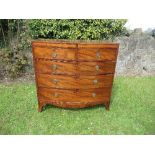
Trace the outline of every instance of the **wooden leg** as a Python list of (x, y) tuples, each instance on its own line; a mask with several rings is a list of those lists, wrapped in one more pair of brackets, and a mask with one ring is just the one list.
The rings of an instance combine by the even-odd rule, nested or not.
[(38, 112), (42, 112), (42, 111), (44, 104), (44, 103), (40, 101), (38, 105)]
[(104, 104), (107, 111), (109, 111), (110, 106), (110, 102), (108, 102)]

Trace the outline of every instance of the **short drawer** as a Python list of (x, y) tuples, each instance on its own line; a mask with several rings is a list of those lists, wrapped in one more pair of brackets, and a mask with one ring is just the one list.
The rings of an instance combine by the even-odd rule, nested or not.
[(80, 89), (78, 93), (78, 96), (81, 102), (92, 102), (96, 103), (100, 102), (98, 103), (103, 102), (107, 102), (109, 99), (111, 91), (111, 89), (107, 87), (107, 88), (90, 89), (83, 90), (85, 89)]
[(77, 88), (82, 89), (94, 88), (98, 88), (111, 87), (112, 86), (113, 78), (113, 74), (108, 74), (110, 75), (105, 75), (89, 76), (80, 76), (78, 81), (79, 85), (79, 87)]
[(51, 59), (58, 60), (56, 59), (65, 60), (75, 60), (76, 58), (76, 53), (77, 49), (71, 48), (73, 49), (65, 48), (55, 48), (39, 47), (34, 47), (34, 54), (35, 58), (40, 58)]
[(79, 66), (78, 64), (79, 69), (79, 73), (83, 75), (92, 75), (101, 74), (114, 73), (115, 70), (115, 66), (116, 62), (114, 61), (107, 61), (103, 62), (79, 62)]
[(38, 83), (38, 86), (41, 87), (46, 87), (59, 88), (72, 89), (76, 89), (78, 85), (77, 83), (77, 79), (76, 81), (75, 77), (70, 76), (58, 75), (53, 75), (43, 74), (39, 74), (37, 79)]
[(93, 49), (85, 48), (82, 48), (78, 49), (78, 59), (82, 61), (96, 61), (109, 60), (116, 61), (117, 55), (117, 49), (106, 49), (108, 48), (102, 49)]
[(70, 90), (54, 89), (39, 87), (38, 92), (38, 93), (40, 100), (43, 100), (53, 102), (51, 101), (56, 102), (73, 102), (77, 100), (78, 100), (77, 94), (76, 91)]
[(39, 73), (54, 74), (62, 74), (75, 75), (76, 71), (76, 65), (75, 63), (67, 62), (52, 61), (44, 60), (36, 60), (36, 72)]

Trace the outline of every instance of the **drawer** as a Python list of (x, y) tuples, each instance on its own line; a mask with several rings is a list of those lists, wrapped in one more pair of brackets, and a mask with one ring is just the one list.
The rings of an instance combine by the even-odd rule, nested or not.
[(116, 61), (117, 55), (117, 49), (105, 49), (107, 48), (103, 49), (94, 49), (84, 48), (80, 48), (82, 49), (78, 49), (78, 59), (82, 61), (94, 61), (109, 60)]
[(35, 58), (55, 59), (55, 60), (59, 59), (62, 60), (60, 59), (65, 60), (75, 60), (76, 58), (76, 53), (77, 49), (71, 48), (73, 49), (63, 48), (55, 48), (39, 47), (35, 47), (34, 50), (34, 54)]
[(43, 100), (47, 102), (49, 101), (50, 102), (73, 102), (77, 104), (82, 102), (86, 103), (93, 102), (106, 102), (108, 101), (110, 96), (111, 90), (110, 88), (94, 89), (80, 90), (74, 91), (76, 90), (67, 90), (55, 89), (43, 88), (39, 88), (39, 90), (38, 92), (40, 100)]
[(79, 80), (79, 86), (77, 86), (81, 89), (96, 88), (110, 87), (112, 86), (113, 78), (113, 74), (108, 74), (110, 75), (105, 75), (89, 76), (80, 76), (78, 82)]
[(80, 76), (76, 78), (75, 76), (71, 76), (57, 75), (39, 74), (38, 75), (37, 82), (39, 87), (50, 87), (54, 88), (71, 89), (81, 89), (96, 88), (111, 87), (112, 85), (113, 78), (113, 74), (106, 75), (90, 76)]
[(40, 100), (43, 100), (53, 102), (51, 101), (55, 102), (54, 101), (58, 102), (62, 101), (60, 102), (73, 102), (77, 100), (78, 98), (76, 92), (77, 91), (69, 90), (54, 89), (39, 87), (38, 92)]
[(38, 77), (38, 86), (41, 87), (47, 87), (60, 88), (73, 89), (77, 88), (78, 84), (77, 83), (77, 79), (76, 81), (75, 77), (70, 76), (56, 75), (55, 75), (39, 74)]
[(62, 74), (75, 75), (76, 71), (76, 65), (75, 63), (67, 62), (50, 61), (44, 60), (36, 60), (36, 72), (39, 73), (54, 74)]
[(90, 75), (103, 74), (110, 73), (114, 73), (115, 69), (115, 66), (116, 62), (112, 61), (106, 61), (104, 62), (79, 62), (79, 70), (80, 74), (86, 75)]
[(110, 88), (101, 88), (103, 89), (97, 88), (99, 89), (88, 89), (84, 90), (84, 89), (79, 90), (78, 95), (78, 96), (80, 100), (80, 102), (97, 102), (95, 103), (100, 102), (107, 102), (110, 96), (111, 90)]

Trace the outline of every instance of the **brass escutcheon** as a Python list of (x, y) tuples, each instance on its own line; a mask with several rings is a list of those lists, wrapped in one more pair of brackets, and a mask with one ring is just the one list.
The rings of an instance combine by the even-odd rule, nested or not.
[(57, 97), (60, 95), (58, 93), (54, 93), (54, 97), (58, 98)]
[(92, 93), (92, 97), (96, 97), (96, 93)]
[(58, 102), (61, 104), (59, 105), (63, 105), (64, 102), (62, 101)]
[(97, 84), (98, 82), (98, 80), (96, 79), (92, 81), (94, 82), (92, 83)]
[(57, 65), (55, 64), (54, 65), (53, 63), (52, 68), (54, 71), (57, 69)]
[(97, 64), (95, 67), (98, 72), (100, 68)]
[(101, 52), (97, 52), (96, 54), (96, 58), (99, 59), (101, 58), (100, 53)]
[(57, 84), (59, 81), (60, 80), (54, 79), (51, 81), (55, 84)]
[(52, 58), (56, 58), (57, 57), (57, 53), (53, 52), (55, 53), (52, 53)]

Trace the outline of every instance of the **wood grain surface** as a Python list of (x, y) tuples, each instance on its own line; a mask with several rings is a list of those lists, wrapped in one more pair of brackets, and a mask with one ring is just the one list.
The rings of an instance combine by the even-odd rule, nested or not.
[(88, 76), (80, 75), (82, 76), (71, 76), (57, 75), (39, 74), (38, 75), (38, 86), (41, 87), (62, 88), (60, 89), (81, 89), (96, 88), (111, 87), (113, 78), (113, 74), (104, 75)]
[(89, 60), (94, 61), (98, 60), (99, 61), (108, 60), (115, 61), (116, 59), (117, 54), (116, 49), (105, 49), (107, 48), (101, 49), (94, 49), (89, 48), (85, 49), (79, 49), (78, 52), (78, 58), (79, 60), (83, 60), (87, 61)]
[(74, 60), (77, 58), (75, 57), (76, 53), (77, 49), (72, 48), (74, 49), (60, 48), (55, 48), (39, 47), (35, 47), (34, 54), (35, 54), (35, 58), (41, 58), (59, 60), (59, 59), (62, 60)]
[[(52, 101), (49, 103), (56, 102), (72, 102), (80, 104), (82, 104), (84, 101), (85, 103), (90, 102), (104, 102), (108, 101), (110, 93), (110, 89), (108, 88), (109, 87), (100, 89), (100, 88), (95, 89), (91, 89), (85, 90), (87, 89), (75, 90), (69, 90), (63, 89), (65, 90), (60, 89), (56, 89), (46, 88), (40, 87), (39, 90), (39, 98), (40, 96), (41, 100), (48, 101)], [(94, 94), (96, 95), (93, 95)]]
[(99, 61), (93, 62), (77, 62), (73, 61), (73, 62), (56, 61), (52, 61), (44, 59), (41, 60), (39, 59), (36, 60), (36, 64), (37, 72), (39, 73), (56, 74), (60, 74), (77, 75), (92, 75), (103, 74), (114, 73), (115, 69), (115, 65), (117, 63), (112, 61), (98, 62)]
[(36, 62), (36, 67), (37, 73), (42, 73), (51, 74), (49, 75), (54, 74), (62, 74), (75, 75), (76, 73), (76, 68), (77, 70), (76, 63), (74, 62), (65, 62), (53, 61), (39, 60), (37, 61)]
[(39, 41), (33, 41), (32, 44), (33, 58), (33, 62), (35, 70), (35, 77), (37, 90), (38, 104), (38, 112), (42, 111), (42, 107), (48, 104), (52, 104), (60, 107), (67, 108), (82, 108), (99, 104), (104, 104), (106, 109), (109, 110), (112, 87), (114, 76), (119, 44), (116, 43), (92, 41), (77, 41), (55, 40), (43, 40)]

